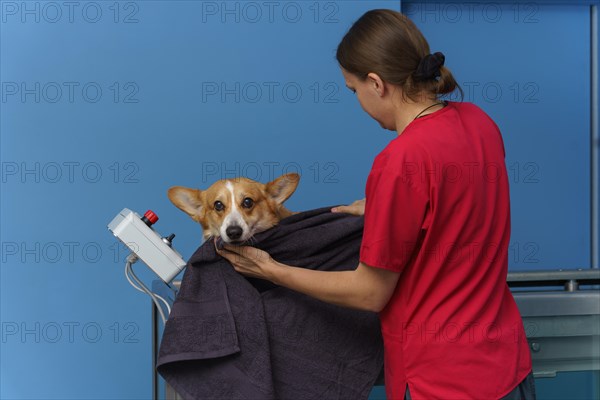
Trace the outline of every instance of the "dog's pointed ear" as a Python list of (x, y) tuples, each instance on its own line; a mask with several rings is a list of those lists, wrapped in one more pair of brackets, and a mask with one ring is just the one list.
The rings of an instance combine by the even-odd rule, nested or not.
[(180, 186), (173, 186), (168, 191), (168, 197), (173, 204), (196, 220), (202, 211), (202, 190), (188, 188)]
[(278, 178), (266, 184), (266, 190), (269, 195), (277, 204), (281, 204), (287, 200), (295, 191), (299, 183), (300, 175), (296, 173), (290, 173), (281, 176)]

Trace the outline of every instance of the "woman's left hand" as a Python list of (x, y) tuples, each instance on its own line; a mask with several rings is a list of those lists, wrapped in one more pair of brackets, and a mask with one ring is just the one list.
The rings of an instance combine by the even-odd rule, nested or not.
[(267, 252), (251, 246), (242, 246), (225, 244), (223, 249), (219, 250), (215, 245), (217, 253), (228, 260), (233, 266), (236, 271), (246, 276), (269, 280), (273, 280), (272, 272), (277, 263), (271, 257)]

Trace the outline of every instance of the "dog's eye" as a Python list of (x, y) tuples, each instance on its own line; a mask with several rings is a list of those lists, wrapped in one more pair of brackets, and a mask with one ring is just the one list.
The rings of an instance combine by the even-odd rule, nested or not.
[(216, 201), (214, 204), (214, 209), (217, 211), (223, 211), (225, 207), (223, 203), (220, 201)]
[(250, 208), (254, 205), (254, 201), (250, 198), (245, 198), (242, 203), (242, 206), (245, 208)]

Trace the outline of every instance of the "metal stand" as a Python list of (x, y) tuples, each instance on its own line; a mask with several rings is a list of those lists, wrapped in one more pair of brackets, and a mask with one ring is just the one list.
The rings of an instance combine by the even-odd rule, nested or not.
[(519, 308), (531, 351), (535, 378), (555, 377), (558, 372), (573, 371), (600, 370), (600, 291), (597, 286), (600, 282), (600, 270), (596, 269), (564, 270), (509, 273), (507, 281)]

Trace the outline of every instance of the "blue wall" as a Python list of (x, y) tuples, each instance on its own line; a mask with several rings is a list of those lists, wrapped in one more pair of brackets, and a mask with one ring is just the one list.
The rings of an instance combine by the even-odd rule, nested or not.
[[(187, 259), (200, 243), (200, 228), (167, 201), (166, 190), (173, 185), (206, 187), (219, 178), (245, 175), (265, 182), (285, 172), (300, 172), (303, 179), (288, 208), (300, 210), (347, 202), (363, 197), (364, 183), (373, 158), (393, 136), (362, 112), (354, 96), (347, 90), (334, 58), (335, 48), (350, 24), (369, 8), (400, 8), (400, 1), (278, 1), (270, 3), (247, 1), (180, 1), (0, 2), (0, 156), (1, 160), (0, 225), (1, 262), (0, 275), (0, 399), (83, 398), (130, 399), (151, 397), (150, 301), (128, 285), (122, 273), (125, 252), (105, 226), (124, 206), (142, 213), (150, 207), (161, 217), (155, 228), (163, 234), (176, 232), (175, 246)], [(422, 4), (404, 1), (401, 7), (427, 35), (433, 51), (444, 51), (447, 63), (465, 89), (466, 100), (479, 104), (497, 121), (505, 137), (513, 208), (511, 270), (590, 267), (590, 141), (589, 6), (533, 3), (469, 7), (461, 3)], [(587, 374), (574, 374), (582, 396), (592, 396), (594, 380)], [(541, 386), (543, 398), (555, 398), (558, 379)], [(141, 263), (135, 268), (147, 283), (155, 278)], [(379, 387), (372, 397), (383, 396)]]
[[(220, 177), (247, 174), (264, 182), (287, 171), (303, 173), (298, 191), (288, 203), (290, 209), (299, 210), (352, 201), (363, 196), (365, 178), (374, 156), (392, 136), (361, 111), (353, 95), (347, 90), (334, 58), (335, 47), (351, 23), (370, 7), (399, 8), (397, 1), (289, 2), (198, 2), (194, 1), (76, 2), (70, 7), (58, 2), (2, 2), (1, 51), (2, 95), (0, 156), (2, 161), (1, 224), (2, 259), (0, 316), (2, 323), (0, 397), (25, 399), (58, 398), (148, 399), (151, 395), (150, 300), (130, 287), (122, 275), (125, 253), (105, 226), (124, 206), (142, 213), (150, 207), (161, 217), (155, 228), (162, 233), (176, 232), (175, 246), (187, 259), (200, 243), (201, 229), (167, 200), (166, 191), (172, 185), (206, 187)], [(135, 267), (147, 283), (154, 278), (141, 263)]]

